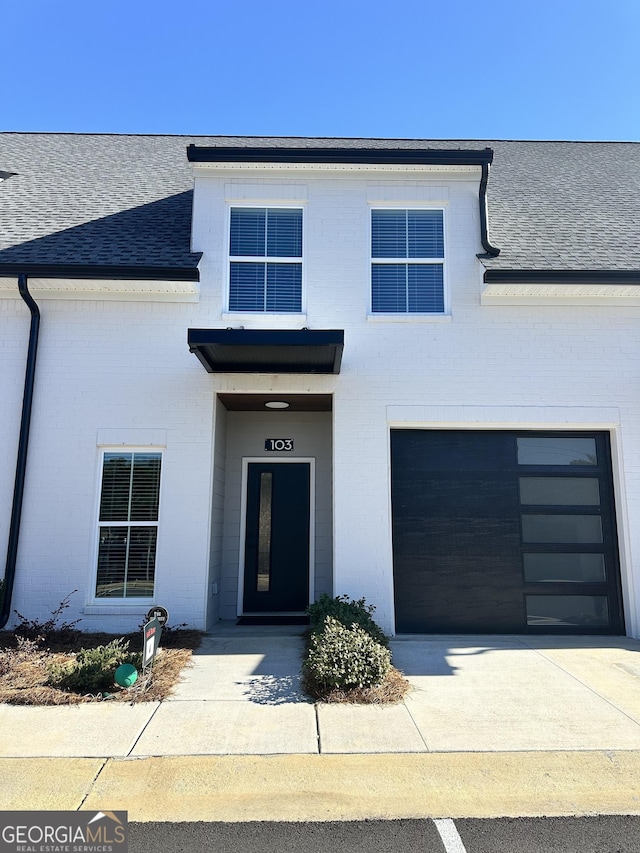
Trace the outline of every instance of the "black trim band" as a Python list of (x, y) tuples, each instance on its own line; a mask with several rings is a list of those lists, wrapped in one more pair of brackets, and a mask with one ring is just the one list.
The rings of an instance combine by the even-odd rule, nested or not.
[(195, 163), (223, 162), (306, 163), (338, 163), (422, 165), (464, 165), (479, 166), (493, 162), (493, 149), (487, 148), (481, 150), (394, 148), (385, 149), (369, 148), (314, 148), (220, 147), (202, 147), (191, 144), (187, 148), (188, 161)]
[(578, 284), (623, 284), (640, 285), (640, 270), (530, 270), (486, 270), (484, 274), (484, 282), (488, 284), (492, 283), (517, 284)]
[[(22, 273), (35, 278), (95, 279), (116, 280), (150, 280), (199, 281), (199, 271), (197, 267), (189, 268), (131, 266), (113, 265), (73, 264), (40, 264), (0, 263), (0, 277), (14, 277)], [(199, 261), (201, 253), (197, 253)]]

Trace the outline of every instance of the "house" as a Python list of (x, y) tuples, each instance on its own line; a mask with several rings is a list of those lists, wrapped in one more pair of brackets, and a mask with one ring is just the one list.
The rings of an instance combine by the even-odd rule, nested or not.
[(8, 553), (3, 621), (14, 619), (13, 610), (41, 620), (73, 589), (68, 618), (81, 617), (84, 630), (130, 631), (154, 604), (168, 608), (171, 622), (207, 629), (219, 620), (294, 619), (322, 592), (367, 599), (387, 632), (621, 634), (638, 637), (640, 550), (640, 144), (622, 143), (141, 136), (1, 133), (0, 138), (0, 547)]

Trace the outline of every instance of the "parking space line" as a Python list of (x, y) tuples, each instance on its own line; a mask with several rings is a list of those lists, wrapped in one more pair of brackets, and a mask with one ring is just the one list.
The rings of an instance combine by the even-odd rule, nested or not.
[(446, 853), (467, 853), (462, 840), (452, 819), (434, 819), (433, 821), (443, 843)]

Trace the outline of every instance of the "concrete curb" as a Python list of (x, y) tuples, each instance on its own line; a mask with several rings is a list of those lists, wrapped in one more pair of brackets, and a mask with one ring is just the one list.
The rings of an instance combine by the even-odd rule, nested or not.
[(51, 808), (105, 810), (126, 809), (133, 821), (314, 821), (440, 817), (559, 816), (599, 814), (640, 814), (640, 751), (559, 752), (445, 753), (382, 755), (193, 756), (132, 759), (0, 759), (0, 777), (3, 781), (0, 805), (3, 809)]

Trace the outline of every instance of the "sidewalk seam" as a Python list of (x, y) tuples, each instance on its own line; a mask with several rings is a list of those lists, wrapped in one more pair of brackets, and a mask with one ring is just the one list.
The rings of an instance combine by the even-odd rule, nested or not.
[(319, 716), (319, 703), (315, 701), (314, 705), (316, 728), (317, 750), (317, 754), (322, 754), (321, 743), (320, 725)]
[(161, 705), (163, 700), (161, 700), (156, 707), (143, 726), (134, 740), (130, 748), (125, 757), (126, 758), (132, 757), (133, 750), (134, 750), (137, 744), (149, 725), (151, 721), (155, 716), (159, 709)]
[(402, 703), (406, 709), (408, 714), (424, 745), (427, 752), (430, 754), (431, 750), (427, 742), (414, 718), (409, 707), (404, 699)]
[(80, 803), (76, 811), (81, 811), (84, 804), (93, 791), (93, 789), (98, 779), (106, 766), (108, 762), (112, 760), (111, 758), (104, 758), (102, 763), (97, 772), (94, 776), (89, 785), (87, 790)]

